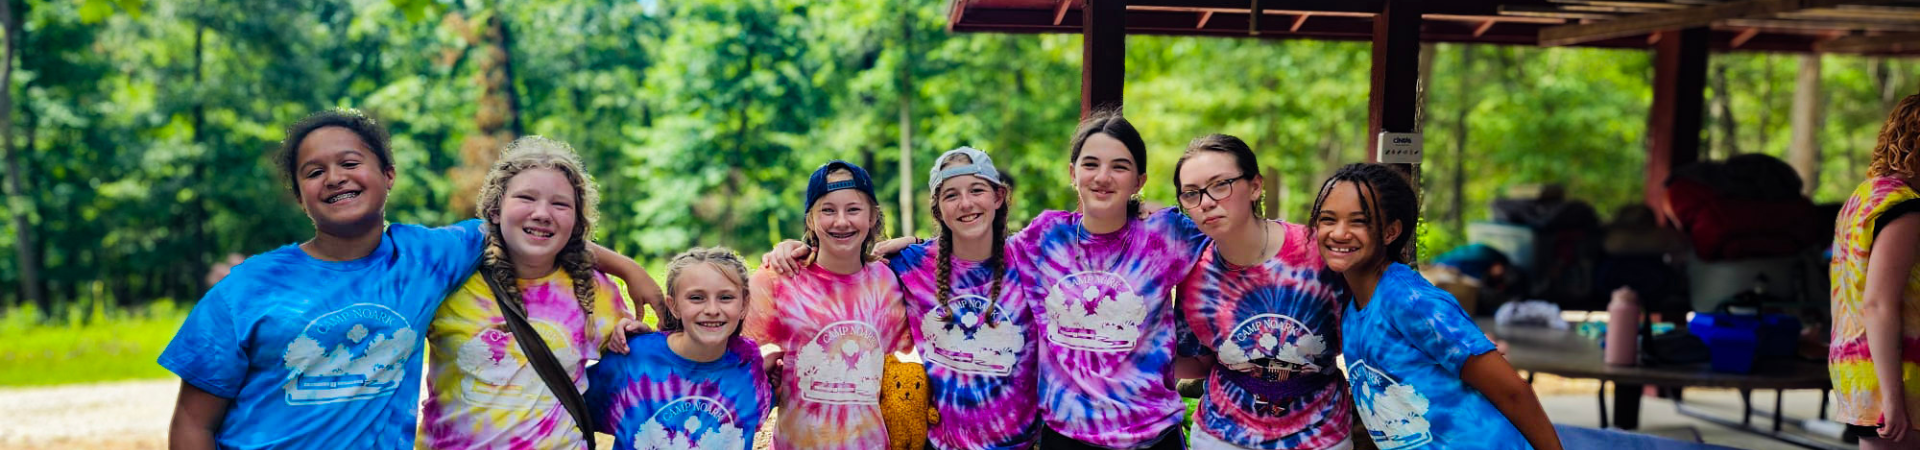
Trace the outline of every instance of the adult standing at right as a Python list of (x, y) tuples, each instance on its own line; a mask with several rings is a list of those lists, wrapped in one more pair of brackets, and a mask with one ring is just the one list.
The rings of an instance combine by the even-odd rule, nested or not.
[(1920, 195), (1915, 189), (1920, 179), (1920, 94), (1904, 98), (1891, 112), (1872, 153), (1866, 180), (1856, 188), (1838, 216), (1830, 266), (1833, 327), (1828, 361), (1837, 405), (1836, 420), (1848, 424), (1848, 433), (1858, 436), (1861, 449), (1920, 449), (1920, 436), (1914, 435), (1916, 406), (1920, 406), (1920, 384), (1907, 381), (1920, 375), (1920, 352), (1908, 351), (1920, 344), (1920, 267), (1914, 263), (1920, 250)]

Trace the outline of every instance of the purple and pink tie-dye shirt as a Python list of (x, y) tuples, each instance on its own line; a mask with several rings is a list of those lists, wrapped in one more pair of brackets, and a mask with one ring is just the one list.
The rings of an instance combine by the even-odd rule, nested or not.
[(1131, 448), (1148, 442), (1180, 423), (1185, 408), (1173, 387), (1172, 363), (1176, 352), (1176, 316), (1169, 293), (1194, 265), (1204, 238), (1178, 210), (1168, 208), (1143, 219), (1132, 219), (1118, 231), (1093, 235), (1083, 228), (1079, 212), (1045, 211), (1010, 241), (1010, 254), (1015, 256), (1017, 270), (1034, 276), (1028, 294), (1042, 301), (1033, 302), (1035, 322), (1042, 338), (1038, 342), (1041, 416), (1046, 426), (1072, 439), (1109, 448)]
[(744, 335), (761, 343), (783, 348), (779, 409), (774, 438), (774, 449), (870, 450), (886, 447), (887, 436), (879, 405), (884, 356), (907, 346), (904, 306), (898, 280), (884, 262), (872, 262), (852, 274), (836, 274), (817, 264), (785, 277), (766, 269), (755, 273), (751, 281), (752, 297)]
[(1182, 356), (1213, 355), (1218, 362), (1209, 370), (1207, 387), (1193, 421), (1196, 429), (1235, 446), (1258, 449), (1329, 448), (1349, 439), (1353, 405), (1337, 381), (1340, 376), (1334, 357), (1339, 353), (1340, 303), (1345, 287), (1337, 273), (1327, 269), (1314, 244), (1312, 232), (1304, 225), (1277, 222), (1286, 236), (1276, 255), (1255, 266), (1239, 267), (1220, 259), (1217, 245), (1207, 245), (1196, 267), (1178, 289), (1181, 324), (1191, 331), (1180, 334)]
[(906, 248), (889, 261), (904, 286), (913, 339), (926, 363), (933, 406), (939, 410), (941, 421), (930, 429), (928, 439), (937, 450), (1027, 449), (1038, 436), (1035, 343), (1038, 336), (1028, 295), (1017, 272), (1004, 269), (998, 298), (990, 301), (995, 271), (985, 264), (952, 257), (949, 276), (950, 295), (943, 306), (939, 297), (937, 271), (940, 248), (936, 240)]
[[(429, 353), (427, 398), (423, 403), (418, 446), (425, 448), (554, 448), (583, 446), (582, 437), (571, 415), (548, 389), (520, 348), (482, 275), (476, 274), (441, 304), (428, 333)], [(590, 320), (576, 300), (571, 277), (561, 270), (539, 279), (516, 281), (530, 323), (573, 380), (578, 390), (587, 390), (586, 361), (597, 360), (628, 308), (612, 280), (596, 271), (593, 310)]]

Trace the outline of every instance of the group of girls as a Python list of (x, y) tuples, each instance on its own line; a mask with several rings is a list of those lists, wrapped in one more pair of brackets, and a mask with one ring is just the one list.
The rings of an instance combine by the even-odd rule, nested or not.
[[(931, 212), (940, 225), (937, 239), (879, 239), (883, 215), (867, 171), (843, 160), (823, 164), (807, 181), (803, 242), (780, 245), (754, 274), (729, 249), (692, 249), (669, 262), (664, 291), (632, 260), (591, 242), (598, 194), (577, 155), (563, 142), (530, 136), (506, 146), (479, 193), (479, 218), (440, 228), (385, 223), (383, 208), (396, 171), (382, 126), (358, 114), (332, 110), (290, 126), (278, 162), (298, 203), (315, 224), (314, 238), (251, 257), (205, 295), (159, 360), (183, 380), (170, 436), (174, 448), (574, 448), (591, 445), (582, 428), (612, 434), (619, 449), (746, 449), (777, 404), (772, 440), (776, 449), (878, 449), (891, 444), (879, 405), (886, 355), (918, 350), (940, 418), (922, 443), (936, 449), (1353, 448), (1356, 419), (1379, 448), (1560, 448), (1559, 442), (1534, 396), (1455, 302), (1403, 264), (1418, 211), (1406, 178), (1381, 164), (1349, 164), (1322, 184), (1306, 225), (1261, 218), (1263, 174), (1248, 145), (1228, 135), (1206, 136), (1191, 143), (1172, 174), (1180, 207), (1142, 211), (1148, 152), (1138, 131), (1114, 110), (1093, 114), (1072, 135), (1069, 162), (1077, 209), (1044, 211), (1021, 230), (1007, 229), (1011, 185), (987, 153), (966, 147), (944, 153), (930, 169)], [(586, 404), (588, 423), (580, 423), (544, 381), (508, 325), (510, 309), (523, 313)], [(1173, 388), (1176, 378), (1207, 379), (1190, 444), (1180, 425), (1186, 408)], [(660, 334), (639, 325), (629, 297), (661, 311)]]

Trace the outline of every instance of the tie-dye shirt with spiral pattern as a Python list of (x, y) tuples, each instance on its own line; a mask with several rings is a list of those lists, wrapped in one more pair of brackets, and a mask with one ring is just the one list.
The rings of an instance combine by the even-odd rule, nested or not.
[(1021, 287), (1022, 278), (1013, 270), (1003, 271), (999, 299), (990, 301), (994, 270), (985, 264), (953, 257), (949, 284), (950, 296), (944, 305), (939, 301), (937, 267), (940, 250), (937, 240), (909, 247), (890, 259), (890, 265), (901, 279), (908, 305), (908, 321), (920, 354), (926, 361), (932, 401), (942, 420), (929, 430), (929, 441), (936, 450), (1027, 449), (1037, 437), (1036, 334), (1028, 293)]
[[(546, 386), (513, 335), (483, 274), (477, 273), (442, 302), (429, 331), (428, 386), (416, 448), (430, 449), (501, 448), (505, 449), (566, 448), (583, 446), (582, 437), (572, 416)], [(575, 296), (573, 280), (565, 271), (556, 271), (539, 279), (516, 281), (528, 320), (579, 390), (587, 390), (586, 362), (599, 359), (621, 317), (628, 315), (627, 303), (609, 276), (594, 271), (595, 283), (592, 317), (585, 315)]]
[(707, 362), (688, 360), (668, 347), (668, 333), (653, 333), (629, 338), (629, 355), (610, 354), (589, 370), (590, 388), (586, 395), (589, 410), (600, 430), (615, 436), (615, 450), (750, 450), (756, 435), (772, 404), (772, 392), (764, 374), (759, 346), (747, 338), (734, 338), (719, 359)]
[[(1920, 200), (1920, 193), (1900, 178), (1878, 177), (1867, 180), (1857, 187), (1838, 216), (1830, 263), (1832, 327), (1829, 351), (1829, 370), (1834, 389), (1837, 421), (1862, 426), (1879, 425), (1882, 416), (1881, 389), (1868, 349), (1865, 322), (1865, 292), (1869, 254), (1877, 237), (1877, 228)], [(1911, 426), (1920, 427), (1920, 382), (1912, 381), (1920, 378), (1920, 341), (1920, 264), (1910, 269), (1900, 292), (1901, 322), (1900, 326), (1901, 362), (1908, 415)]]
[(1101, 235), (1086, 232), (1079, 212), (1046, 211), (1010, 240), (1010, 247), (1018, 271), (1034, 276), (1028, 287), (1032, 302), (1038, 332), (1040, 410), (1045, 425), (1071, 439), (1108, 448), (1130, 448), (1146, 444), (1181, 422), (1185, 406), (1172, 387), (1176, 326), (1170, 291), (1192, 268), (1205, 239), (1178, 210), (1168, 208), (1143, 219), (1131, 219), (1119, 230)]
[(763, 344), (773, 344), (783, 349), (779, 408), (773, 444), (775, 449), (871, 450), (887, 446), (887, 435), (879, 405), (884, 356), (907, 347), (905, 309), (897, 276), (884, 262), (870, 262), (853, 274), (837, 274), (816, 263), (785, 277), (767, 269), (755, 273), (750, 282), (752, 297), (743, 335)]
[[(1340, 299), (1345, 293), (1344, 281), (1321, 260), (1310, 229), (1303, 225), (1274, 221), (1284, 236), (1282, 247), (1259, 265), (1238, 268), (1220, 257), (1217, 245), (1207, 245), (1197, 266), (1179, 286), (1178, 305), (1185, 331), (1180, 336), (1181, 356), (1213, 355), (1218, 362), (1209, 370), (1207, 386), (1193, 420), (1196, 432), (1204, 432), (1236, 446), (1255, 449), (1330, 448), (1350, 438), (1352, 406), (1345, 390), (1336, 381), (1341, 375), (1334, 358), (1339, 354)], [(1258, 366), (1261, 372), (1248, 376), (1232, 367)]]
[(1356, 310), (1357, 302), (1348, 301), (1342, 319), (1343, 353), (1356, 412), (1380, 450), (1420, 449), (1531, 449), (1523, 435), (1486, 396), (1465, 382), (1460, 374), (1469, 358), (1496, 350), (1494, 346), (1450, 294), (1432, 285), (1405, 264), (1392, 263), (1384, 270), (1369, 304)]

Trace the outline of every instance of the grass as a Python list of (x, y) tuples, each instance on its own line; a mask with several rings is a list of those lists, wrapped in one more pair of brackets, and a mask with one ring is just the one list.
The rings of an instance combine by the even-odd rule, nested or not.
[(157, 364), (156, 359), (186, 317), (187, 311), (166, 300), (159, 300), (140, 311), (111, 310), (99, 304), (72, 308), (49, 321), (40, 319), (40, 313), (31, 307), (0, 312), (0, 387), (38, 386), (172, 377), (171, 373)]

